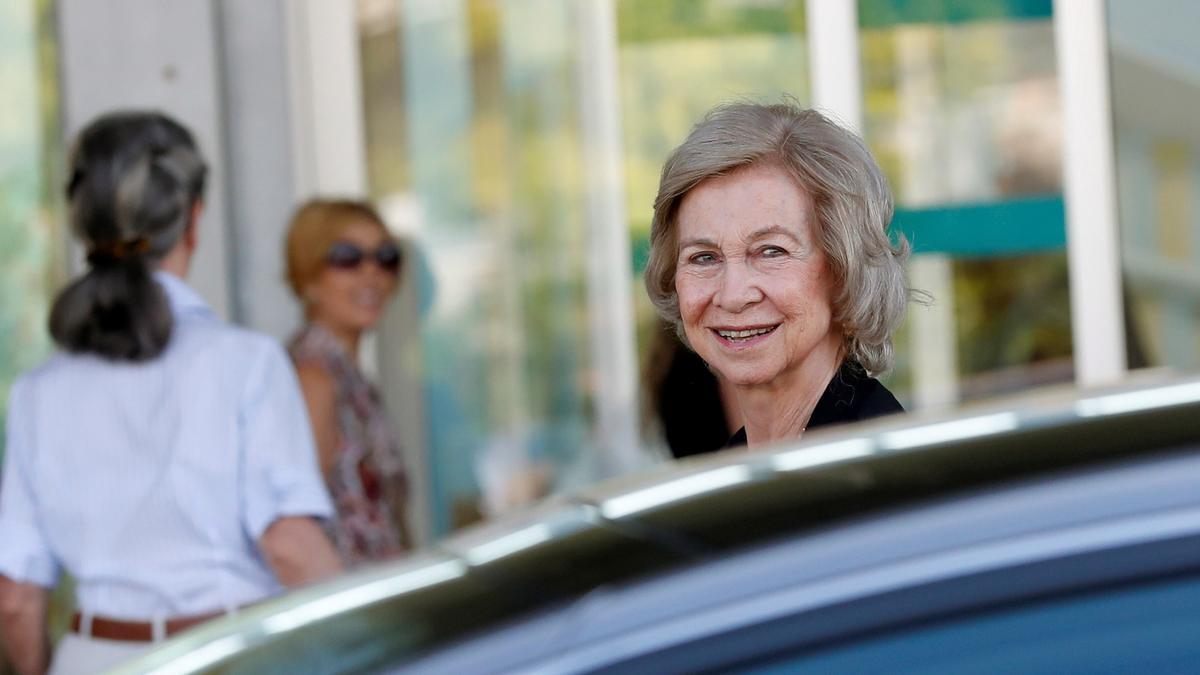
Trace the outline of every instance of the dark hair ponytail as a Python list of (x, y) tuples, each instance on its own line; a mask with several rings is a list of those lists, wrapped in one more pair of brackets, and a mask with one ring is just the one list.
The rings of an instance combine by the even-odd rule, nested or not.
[(77, 353), (92, 353), (108, 359), (141, 362), (160, 356), (170, 340), (173, 320), (166, 296), (152, 275), (152, 266), (177, 245), (190, 223), (194, 204), (202, 197), (206, 168), (189, 132), (174, 120), (155, 112), (123, 112), (106, 115), (92, 122), (78, 137), (71, 159), (71, 178), (67, 187), (72, 229), (88, 248), (88, 270), (58, 294), (50, 314), (50, 332), (61, 349)]

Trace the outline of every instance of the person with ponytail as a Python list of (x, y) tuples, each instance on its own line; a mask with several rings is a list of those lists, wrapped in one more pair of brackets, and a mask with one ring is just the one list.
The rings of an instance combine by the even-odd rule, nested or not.
[[(59, 294), (50, 312), (49, 329), (59, 349), (46, 363), (18, 378), (10, 394), (0, 500), (0, 635), (9, 658), (20, 673), (93, 672), (134, 656), (166, 637), (281, 591), (338, 573), (342, 563), (319, 522), (334, 513), (315, 460), (314, 445), (297, 379), (283, 350), (273, 339), (222, 323), (184, 281), (195, 251), (207, 169), (189, 130), (160, 112), (123, 111), (98, 117), (79, 134), (70, 158), (67, 191), (70, 227), (86, 251), (86, 270)], [(45, 625), (47, 594), (65, 570), (76, 580), (76, 615), (51, 660)]]

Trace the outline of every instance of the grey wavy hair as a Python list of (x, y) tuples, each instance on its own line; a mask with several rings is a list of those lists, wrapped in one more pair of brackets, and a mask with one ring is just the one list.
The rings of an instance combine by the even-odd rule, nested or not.
[(739, 102), (714, 107), (692, 130), (684, 142), (671, 153), (663, 166), (652, 222), (649, 258), (644, 278), (649, 297), (662, 317), (674, 326), (686, 344), (675, 286), (677, 258), (677, 214), (684, 197), (701, 182), (755, 164), (780, 165), (812, 199), (817, 218), (818, 238), (835, 281), (832, 301), (833, 321), (844, 337), (844, 358), (856, 362), (872, 376), (888, 371), (893, 362), (892, 334), (903, 319), (911, 293), (903, 272), (911, 248), (901, 234), (890, 240), (888, 230), (893, 214), (893, 198), (882, 172), (862, 140), (818, 112), (789, 103), (765, 104)]

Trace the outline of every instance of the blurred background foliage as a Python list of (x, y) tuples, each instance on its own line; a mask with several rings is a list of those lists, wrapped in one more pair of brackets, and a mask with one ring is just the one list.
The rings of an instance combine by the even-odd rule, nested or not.
[[(65, 160), (59, 112), (57, 48), (52, 0), (0, 0), (0, 109), (0, 422), (7, 422), (7, 405), (11, 384), (18, 374), (45, 359), (52, 347), (46, 327), (51, 296), (66, 279), (61, 190)], [(49, 610), (50, 633), (55, 640), (65, 632), (73, 608), (73, 581), (65, 578), (54, 591)], [(0, 460), (4, 455), (5, 439), (0, 435)], [(9, 670), (0, 654), (0, 674)]]
[[(15, 376), (43, 359), (51, 349), (46, 323), (51, 295), (65, 278), (60, 189), (63, 184), (63, 153), (58, 106), (57, 59), (52, 0), (0, 0), (0, 92), (4, 92), (0, 99), (0, 420), (6, 416), (8, 394)], [(0, 437), (0, 458), (3, 454), (4, 440)]]

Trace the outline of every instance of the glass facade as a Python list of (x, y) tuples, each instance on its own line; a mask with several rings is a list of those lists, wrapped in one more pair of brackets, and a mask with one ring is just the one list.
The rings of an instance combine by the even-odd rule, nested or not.
[(895, 227), (906, 234), (915, 249), (910, 266), (912, 285), (931, 294), (931, 307), (914, 306), (897, 346), (898, 364), (888, 383), (909, 407), (937, 407), (1073, 378), (1070, 313), (1061, 176), (1061, 132), (1051, 2), (1025, 1), (907, 3), (890, 0), (861, 0), (858, 6), (864, 111), (864, 135), (889, 179), (896, 197)]
[[(645, 299), (639, 280), (648, 247), (652, 209), (662, 165), (668, 154), (707, 110), (718, 103), (739, 99), (774, 101), (788, 95), (805, 104), (809, 96), (807, 49), (804, 38), (804, 2), (799, 0), (747, 3), (723, 2), (719, 0), (672, 0), (648, 3), (635, 0), (621, 0), (617, 5), (620, 75), (620, 94), (625, 163), (625, 181), (638, 287), (635, 297)], [(648, 299), (643, 306), (650, 312)]]
[[(11, 384), (16, 375), (45, 358), (51, 347), (46, 322), (52, 295), (65, 276), (63, 269), (64, 236), (59, 202), (62, 174), (63, 151), (58, 116), (56, 45), (52, 28), (53, 7), (48, 0), (0, 0), (0, 91), (6, 92), (0, 99), (0, 419), (6, 409)], [(0, 457), (3, 453), (4, 440), (0, 437)]]
[[(411, 400), (425, 456), (434, 533), (446, 531), (527, 497), (596, 478), (596, 369), (588, 341), (623, 338), (589, 323), (589, 232), (583, 118), (588, 19), (579, 2), (460, 0), (450, 2), (361, 0), (358, 5), (370, 190), (423, 263), (412, 279), (416, 295), (381, 337), (418, 383), (407, 392), (387, 392)], [(1012, 0), (924, 4), (863, 0), (858, 3), (864, 135), (883, 166), (897, 197), (896, 226), (913, 242), (912, 284), (933, 296), (931, 307), (914, 306), (897, 340), (897, 367), (885, 380), (909, 408), (933, 408), (1073, 378), (1073, 367), (1061, 171), (1060, 105), (1050, 0)], [(662, 161), (704, 112), (718, 102), (740, 99), (772, 101), (786, 96), (809, 106), (811, 85), (803, 0), (615, 0), (615, 69), (623, 200), (640, 368), (650, 373), (664, 334), (641, 285), (654, 199)], [(654, 454), (662, 450), (662, 431), (648, 413), (641, 443)]]
[(1200, 48), (1192, 30), (1200, 18), (1200, 7), (1184, 0), (1150, 0), (1143, 2), (1112, 0), (1107, 3), (1122, 270), (1126, 307), (1126, 342), (1130, 368), (1154, 367), (1190, 371), (1200, 368), (1200, 226), (1200, 129), (1195, 122), (1200, 110)]
[(420, 369), (434, 531), (440, 533), (590, 476), (592, 420), (586, 280), (587, 255), (579, 124), (577, 26), (569, 2), (413, 1), (399, 3), (399, 14), (373, 3), (360, 3), (371, 192), (413, 247), (424, 268), (419, 277), (419, 356), (411, 365)]
[[(53, 348), (46, 326), (53, 295), (65, 279), (66, 234), (61, 206), (64, 154), (59, 114), (57, 47), (51, 0), (0, 0), (0, 91), (5, 92), (0, 98), (0, 429), (4, 428), (10, 388), (17, 375), (43, 360)], [(49, 633), (56, 638), (65, 633), (73, 608), (73, 581), (66, 575), (51, 597), (48, 613)], [(8, 672), (4, 655), (0, 653), (0, 673)], [(4, 454), (5, 438), (0, 433), (0, 460)]]

